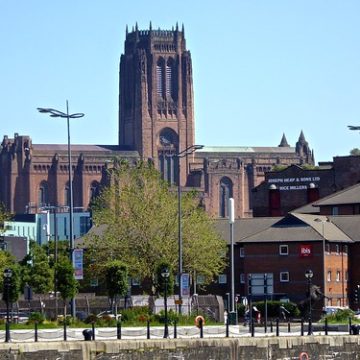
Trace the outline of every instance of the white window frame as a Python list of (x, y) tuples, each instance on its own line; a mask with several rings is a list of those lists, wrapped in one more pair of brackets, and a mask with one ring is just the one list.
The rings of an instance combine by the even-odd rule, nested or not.
[(246, 274), (242, 273), (240, 275), (240, 283), (243, 284), (245, 283), (245, 275)]
[(244, 258), (245, 256), (245, 248), (244, 247), (240, 247), (239, 250), (239, 252), (240, 258)]
[(280, 274), (279, 279), (280, 277), (280, 282), (287, 282), (291, 281), (288, 279), (290, 279), (289, 272), (287, 271), (285, 272), (280, 272)]
[[(289, 250), (288, 245), (279, 245), (279, 255), (284, 256), (290, 255), (289, 254)], [(283, 250), (285, 250), (286, 248), (286, 252), (283, 252)]]
[(340, 248), (339, 244), (336, 244), (335, 247), (336, 255), (339, 255), (340, 253)]
[(341, 278), (341, 273), (342, 272), (338, 271), (336, 273), (336, 282), (340, 282)]
[(221, 284), (227, 284), (227, 275), (225, 274), (220, 274), (218, 277), (218, 283)]
[(328, 270), (327, 273), (327, 282), (331, 282), (331, 277), (332, 275), (331, 270)]

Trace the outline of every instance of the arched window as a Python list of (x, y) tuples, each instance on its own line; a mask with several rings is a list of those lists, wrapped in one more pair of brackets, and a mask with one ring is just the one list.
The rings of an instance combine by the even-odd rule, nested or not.
[(66, 206), (70, 206), (70, 190), (69, 183), (67, 182), (64, 189), (64, 205)]
[(93, 181), (90, 186), (90, 190), (89, 194), (90, 202), (96, 198), (99, 194), (100, 190), (100, 185), (98, 181)]
[(40, 207), (45, 206), (49, 203), (48, 188), (48, 184), (46, 181), (42, 181), (39, 186), (38, 193), (38, 206)]
[(176, 156), (178, 152), (178, 136), (175, 131), (169, 128), (164, 128), (159, 135), (159, 149), (158, 153), (159, 159), (159, 170), (161, 174), (163, 179), (171, 184), (176, 184), (178, 177), (178, 157)]
[(166, 97), (169, 98), (174, 98), (174, 62), (172, 58), (170, 58), (167, 60), (166, 67)]
[(164, 96), (164, 86), (165, 88), (164, 79), (164, 60), (165, 59), (161, 58), (157, 61), (156, 69), (157, 85), (157, 93), (159, 97), (163, 98)]
[(228, 208), (229, 198), (233, 198), (233, 184), (231, 180), (227, 177), (223, 177), (220, 182), (220, 186), (219, 193), (220, 191), (219, 212), (219, 216), (224, 218), (228, 216)]

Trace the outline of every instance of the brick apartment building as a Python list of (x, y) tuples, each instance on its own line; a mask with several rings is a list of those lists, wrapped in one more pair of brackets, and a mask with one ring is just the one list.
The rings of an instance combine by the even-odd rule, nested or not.
[[(249, 292), (248, 285), (248, 277), (250, 273), (256, 280), (252, 287), (252, 294), (255, 299), (264, 299), (264, 273), (268, 278), (268, 292), (270, 297), (276, 299), (288, 299), (295, 302), (299, 302), (305, 299), (308, 284), (305, 274), (305, 270), (312, 269), (314, 276), (311, 284), (317, 285), (326, 298), (316, 304), (319, 311), (323, 305), (344, 306), (350, 306), (355, 309), (360, 305), (354, 302), (354, 293), (356, 286), (360, 284), (360, 270), (358, 266), (360, 259), (360, 183), (315, 202), (313, 206), (318, 208), (319, 214), (292, 212), (283, 217), (267, 217), (236, 220), (234, 228), (235, 252), (235, 292), (241, 296), (247, 296)], [(230, 273), (223, 273), (212, 287), (212, 292), (220, 292), (224, 295), (230, 291)], [(219, 220), (216, 227), (225, 239), (229, 241), (229, 223), (225, 220)]]
[(228, 197), (234, 197), (236, 206), (236, 217), (252, 217), (251, 189), (263, 182), (265, 172), (270, 170), (274, 165), (314, 164), (314, 156), (302, 132), (295, 147), (289, 146), (284, 134), (279, 146), (259, 147), (216, 147), (206, 146), (195, 154), (178, 157), (179, 153), (185, 151), (195, 144), (195, 130), (193, 84), (193, 71), (190, 51), (186, 47), (184, 29), (162, 30), (153, 30), (150, 24), (149, 30), (139, 30), (137, 26), (130, 31), (126, 30), (124, 53), (120, 58), (119, 133), (119, 141), (117, 145), (72, 145), (72, 169), (68, 169), (67, 146), (56, 144), (34, 144), (30, 136), (17, 134), (12, 138), (4, 136), (0, 149), (0, 201), (4, 202), (10, 211), (17, 213), (36, 212), (43, 206), (69, 206), (69, 170), (73, 171), (74, 207), (87, 209), (92, 198), (106, 182), (106, 165), (115, 158), (124, 159), (132, 163), (141, 159), (146, 161), (151, 160), (160, 171), (164, 179), (175, 185), (179, 184), (178, 171), (180, 167), (180, 185), (184, 187), (195, 187), (202, 195), (202, 202), (206, 210), (215, 217), (226, 217)]

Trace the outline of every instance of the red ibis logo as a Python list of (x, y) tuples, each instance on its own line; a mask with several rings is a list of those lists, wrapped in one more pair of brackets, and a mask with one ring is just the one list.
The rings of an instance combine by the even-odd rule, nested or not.
[(300, 257), (308, 257), (312, 256), (312, 245), (301, 245), (300, 248)]

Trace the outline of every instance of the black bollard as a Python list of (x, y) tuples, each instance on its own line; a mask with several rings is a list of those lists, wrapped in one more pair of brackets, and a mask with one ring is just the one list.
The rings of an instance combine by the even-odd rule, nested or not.
[(349, 317), (349, 335), (352, 335), (352, 324), (351, 317)]
[(64, 322), (63, 326), (64, 332), (63, 337), (64, 341), (67, 341), (67, 330), (66, 317), (64, 317)]
[(150, 339), (150, 320), (147, 320), (147, 339)]
[(92, 322), (92, 340), (95, 340), (95, 324), (96, 323)]
[(273, 323), (271, 320), (270, 325), (270, 332), (273, 332)]
[(329, 319), (325, 318), (325, 335), (328, 335), (328, 320)]
[(255, 336), (255, 332), (254, 319), (252, 319), (251, 324), (251, 336), (254, 337)]
[(229, 319), (227, 316), (226, 323), (226, 335), (224, 336), (229, 337)]
[(301, 322), (301, 336), (304, 336), (304, 320), (302, 317)]
[(200, 332), (200, 338), (203, 338), (203, 323), (202, 319), (199, 320)]
[(279, 320), (277, 317), (276, 322), (276, 336), (279, 336)]
[(178, 338), (177, 337), (177, 321), (174, 321), (174, 339)]
[(34, 325), (35, 329), (34, 327), (34, 332), (35, 342), (38, 342), (38, 323), (39, 322), (35, 321)]
[(288, 320), (288, 333), (292, 332), (291, 331), (291, 327), (290, 320)]
[(117, 323), (117, 339), (120, 340), (121, 338), (122, 332), (121, 321), (120, 319)]

